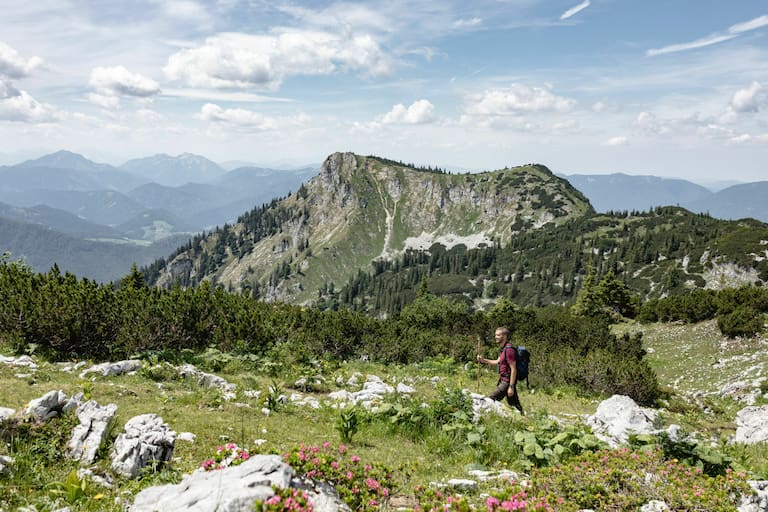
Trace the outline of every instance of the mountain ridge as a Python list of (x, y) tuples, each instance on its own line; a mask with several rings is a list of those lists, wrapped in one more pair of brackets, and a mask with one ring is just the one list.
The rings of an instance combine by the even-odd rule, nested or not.
[(211, 279), (233, 289), (260, 289), (269, 299), (308, 300), (324, 282), (340, 282), (378, 258), (388, 258), (402, 253), (413, 243), (431, 244), (444, 236), (464, 237), (462, 242), (483, 245), (507, 242), (515, 232), (561, 223), (571, 217), (594, 211), (584, 195), (543, 166), (531, 165), (483, 173), (461, 175), (410, 168), (398, 162), (371, 156), (366, 157), (349, 153), (334, 153), (325, 160), (320, 172), (292, 195), (241, 216), (235, 225), (196, 239), (188, 250), (176, 254), (167, 260), (167, 273), (155, 268), (158, 285), (170, 285), (179, 278), (190, 283)]

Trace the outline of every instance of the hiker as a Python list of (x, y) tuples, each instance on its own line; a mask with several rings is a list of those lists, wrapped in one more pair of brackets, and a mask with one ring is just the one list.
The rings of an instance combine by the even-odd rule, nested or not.
[(517, 356), (515, 347), (510, 343), (509, 338), (511, 333), (509, 328), (503, 326), (496, 329), (495, 334), (496, 341), (499, 345), (501, 350), (498, 358), (492, 360), (484, 358), (478, 353), (477, 360), (480, 363), (490, 365), (498, 365), (499, 374), (499, 378), (496, 389), (487, 397), (499, 402), (505, 395), (509, 405), (514, 407), (524, 414), (516, 388), (517, 378), (516, 360)]

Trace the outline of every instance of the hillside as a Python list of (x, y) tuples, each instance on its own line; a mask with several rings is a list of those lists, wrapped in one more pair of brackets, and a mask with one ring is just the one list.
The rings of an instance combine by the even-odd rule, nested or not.
[(368, 269), (374, 261), (396, 258), (408, 249), (427, 249), (436, 243), (451, 247), (458, 245), (469, 247), (504, 245), (519, 233), (558, 225), (592, 212), (592, 208), (582, 194), (543, 166), (533, 165), (476, 174), (455, 175), (433, 170), (413, 168), (397, 162), (347, 153), (335, 153), (326, 159), (319, 174), (310, 180), (294, 194), (241, 216), (236, 224), (197, 238), (166, 260), (160, 261), (147, 271), (150, 281), (167, 287), (178, 281), (189, 286), (209, 279), (231, 289), (251, 289), (267, 299), (305, 302), (316, 297), (319, 289), (329, 283), (342, 284), (361, 269)]
[(101, 282), (107, 282), (118, 279), (129, 273), (132, 264), (145, 265), (164, 254), (166, 254), (185, 240), (186, 236), (174, 236), (149, 245), (137, 245), (129, 241), (115, 242), (85, 240), (30, 223), (16, 221), (0, 217), (0, 239), (2, 243), (0, 253), (9, 251), (12, 259), (22, 259), (36, 271), (47, 272), (55, 263), (63, 272), (68, 271), (80, 277), (84, 277)]
[(415, 297), (417, 288), (425, 281), (429, 292), (442, 295), (451, 295), (481, 307), (499, 297), (508, 297), (520, 305), (540, 305), (573, 302), (585, 276), (592, 267), (600, 276), (610, 269), (642, 299), (682, 293), (693, 288), (716, 288), (767, 283), (768, 279), (768, 241), (768, 225), (753, 220), (723, 221), (675, 207), (666, 207), (643, 213), (586, 215), (559, 226), (522, 233), (507, 245), (468, 250), (463, 247), (434, 249), (428, 253), (409, 252), (393, 262), (377, 264), (372, 271), (363, 271), (322, 298), (322, 302), (332, 307), (336, 304), (376, 313), (394, 313)]

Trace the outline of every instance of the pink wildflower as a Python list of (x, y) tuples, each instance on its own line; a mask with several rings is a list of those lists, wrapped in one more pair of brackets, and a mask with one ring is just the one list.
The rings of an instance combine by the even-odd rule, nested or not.
[(489, 511), (493, 511), (499, 504), (500, 502), (497, 498), (493, 497), (490, 497), (486, 499), (485, 504)]
[(354, 476), (353, 472), (349, 471), (346, 474), (347, 479), (352, 480)]
[(357, 463), (362, 459), (356, 455), (352, 455), (350, 459), (352, 463)]
[(339, 469), (339, 465), (337, 461), (332, 461), (331, 464), (332, 468), (337, 470)]
[(326, 441), (322, 445), (323, 448), (327, 450), (330, 446), (330, 443)]
[(376, 480), (372, 478), (369, 478), (365, 480), (366, 485), (372, 490), (376, 490), (380, 488), (381, 487), (380, 483)]
[(340, 454), (344, 454), (345, 453), (347, 449), (345, 445), (344, 444), (340, 444), (338, 449)]

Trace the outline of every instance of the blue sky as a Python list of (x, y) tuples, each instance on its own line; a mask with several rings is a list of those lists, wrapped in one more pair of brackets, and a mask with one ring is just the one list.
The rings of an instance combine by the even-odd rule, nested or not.
[(317, 163), (334, 151), (352, 151), (416, 163), (481, 170), (538, 161), (561, 173), (624, 173), (680, 177), (702, 182), (768, 180), (768, 4), (763, 0), (645, 0), (532, 0), (305, 2), (246, 0), (156, 0), (116, 1), (36, 0), (32, 2), (0, 1), (0, 163), (10, 163), (60, 149), (77, 151), (94, 160), (115, 164), (156, 153), (197, 153), (217, 161), (242, 160), (265, 165)]

